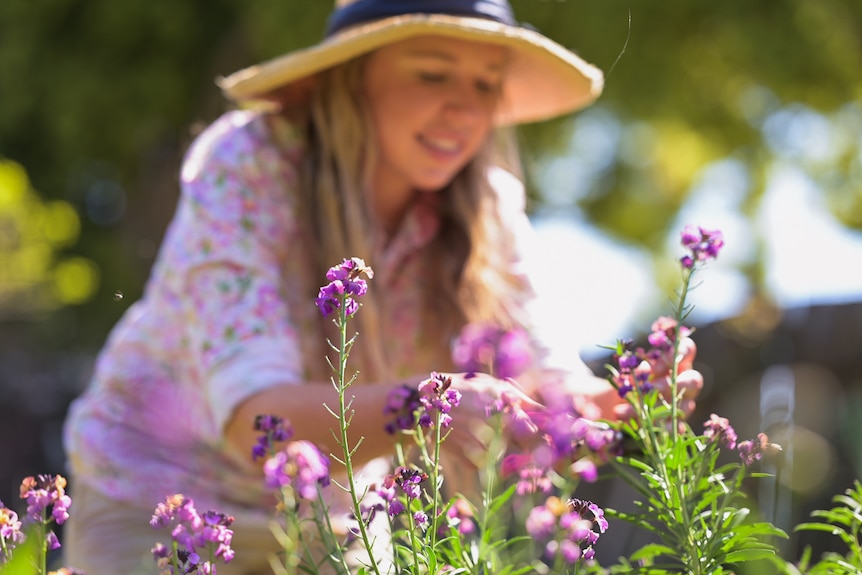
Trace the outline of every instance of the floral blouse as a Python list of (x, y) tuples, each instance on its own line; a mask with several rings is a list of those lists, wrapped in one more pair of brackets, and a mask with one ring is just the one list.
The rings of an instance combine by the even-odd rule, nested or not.
[[(310, 276), (313, 269), (298, 224), (294, 193), (303, 145), (286, 124), (274, 125), (273, 118), (254, 111), (233, 111), (222, 116), (197, 138), (186, 156), (181, 172), (182, 194), (142, 299), (132, 305), (112, 331), (98, 359), (94, 378), (86, 392), (72, 404), (65, 428), (65, 445), (74, 481), (84, 483), (107, 496), (150, 510), (168, 494), (181, 493), (194, 497), (197, 505), (227, 512), (260, 506), (266, 499), (248, 454), (228, 453), (221, 433), (234, 408), (247, 397), (275, 385), (308, 382), (313, 365), (325, 365), (322, 348), (308, 348), (308, 342), (324, 341), (319, 315), (306, 290), (294, 286), (324, 281)], [(385, 289), (388, 303), (381, 325), (388, 337), (387, 355), (402, 376), (433, 370), (437, 361), (421, 344), (418, 321), (410, 311), (419, 296), (419, 254), (437, 232), (437, 218), (418, 203), (392, 240), (369, 262), (375, 269), (375, 289)], [(529, 234), (520, 182), (500, 169), (488, 175), (507, 209), (513, 234)]]

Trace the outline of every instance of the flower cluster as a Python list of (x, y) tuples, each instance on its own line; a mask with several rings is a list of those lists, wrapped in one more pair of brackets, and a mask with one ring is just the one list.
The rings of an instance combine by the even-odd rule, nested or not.
[(358, 309), (358, 304), (354, 298), (363, 296), (367, 291), (367, 283), (359, 276), (364, 275), (369, 279), (373, 277), (373, 271), (362, 259), (354, 257), (349, 259), (345, 259), (341, 264), (334, 266), (328, 270), (326, 277), (329, 283), (321, 288), (315, 302), (323, 316), (327, 317), (343, 306), (345, 317), (351, 317)]
[(234, 518), (211, 510), (199, 515), (192, 499), (176, 494), (166, 498), (164, 502), (158, 504), (149, 524), (154, 528), (170, 528), (174, 547), (168, 547), (158, 542), (151, 551), (161, 571), (173, 575), (194, 573), (215, 574), (216, 570), (213, 560), (204, 558), (205, 551), (227, 563), (233, 559), (235, 553), (231, 547), (233, 532), (230, 528)]
[(728, 419), (721, 417), (714, 413), (712, 413), (709, 420), (704, 423), (704, 436), (713, 442), (726, 446), (730, 449), (735, 449), (738, 437), (734, 429), (730, 424)]
[(653, 378), (655, 373), (665, 373), (671, 369), (674, 347), (679, 338), (690, 337), (692, 330), (685, 326), (680, 326), (675, 318), (661, 316), (652, 323), (650, 334), (646, 337), (650, 347), (645, 349), (640, 347), (634, 349), (631, 340), (618, 341), (615, 349), (614, 358), (617, 364), (610, 380), (621, 397), (626, 397), (630, 392), (635, 391), (645, 394), (653, 390)]
[(271, 415), (258, 415), (255, 419), (254, 430), (262, 432), (252, 450), (252, 459), (255, 461), (260, 458), (266, 457), (272, 453), (274, 443), (288, 441), (293, 435), (293, 430), (289, 422), (277, 416)]
[(13, 549), (25, 540), (25, 536), (22, 530), (22, 524), (15, 511), (6, 507), (0, 501), (0, 564), (6, 563), (10, 558)]
[(737, 446), (737, 450), (744, 465), (749, 466), (755, 462), (764, 458), (774, 457), (781, 453), (782, 449), (780, 445), (774, 443), (770, 443), (768, 437), (765, 433), (758, 433), (756, 440), (748, 440), (740, 442)]
[(687, 225), (681, 233), (681, 244), (691, 252), (679, 259), (684, 268), (691, 269), (694, 267), (695, 263), (717, 258), (718, 254), (724, 243), (723, 235), (721, 231), (717, 230), (713, 230)]
[(283, 449), (277, 452), (264, 463), (264, 472), (266, 485), (274, 489), (280, 489), (286, 486), (291, 486), (300, 498), (308, 500), (317, 499), (317, 485), (325, 487), (330, 484), (329, 460), (314, 444), (308, 441), (300, 440), (291, 442)]
[[(27, 502), (25, 523), (48, 526), (52, 521), (61, 526), (69, 517), (68, 509), (71, 505), (71, 498), (65, 493), (66, 479), (60, 475), (40, 475), (25, 477), (20, 487), (20, 497)], [(48, 550), (58, 549), (61, 545), (55, 533), (49, 529), (45, 535)]]
[(521, 329), (509, 330), (487, 324), (474, 323), (466, 325), (454, 342), (452, 353), (453, 360), (460, 370), (471, 372), (485, 372), (500, 378), (515, 378), (524, 372), (533, 361), (533, 350), (527, 333)]
[(708, 421), (704, 422), (704, 436), (711, 442), (726, 446), (737, 451), (744, 465), (751, 466), (755, 461), (776, 456), (782, 452), (781, 445), (769, 442), (768, 436), (764, 433), (759, 433), (755, 439), (738, 442), (738, 436), (728, 420), (713, 413)]
[[(526, 522), (527, 531), (534, 540), (544, 543), (544, 554), (546, 559), (553, 562), (558, 561), (571, 566), (581, 560), (591, 560), (594, 556), (593, 546), (608, 527), (603, 510), (592, 502), (576, 499), (572, 499), (565, 503), (556, 497), (549, 497), (543, 505), (533, 508), (528, 515)], [(598, 527), (598, 532), (593, 530), (594, 524)]]
[(31, 476), (24, 479), (20, 487), (20, 497), (28, 502), (26, 512), (29, 520), (35, 523), (43, 522), (49, 515), (59, 525), (64, 523), (69, 516), (68, 509), (71, 504), (71, 498), (65, 493), (66, 479), (60, 475), (39, 475), (35, 477)]
[[(419, 499), (421, 492), (421, 484), (429, 478), (427, 474), (415, 469), (399, 466), (393, 474), (386, 476), (381, 487), (377, 488), (377, 494), (386, 502), (388, 515), (393, 518), (408, 509), (411, 502)], [(414, 524), (419, 527), (424, 527), (428, 522), (427, 514), (422, 509), (413, 513)], [(406, 506), (399, 494), (399, 490), (406, 498)]]
[(643, 357), (645, 353), (642, 348), (632, 350), (630, 341), (620, 341), (617, 345), (617, 352), (614, 357), (617, 364), (616, 372), (612, 374), (612, 381), (621, 397), (627, 396), (630, 392), (637, 391), (647, 393), (652, 390), (652, 385), (649, 381), (651, 370), (648, 365), (644, 363)]
[(441, 427), (448, 427), (452, 419), (450, 413), (451, 409), (460, 405), (461, 393), (457, 390), (451, 387), (452, 378), (436, 372), (432, 372), (431, 377), (421, 382), (418, 387), (419, 401), (423, 409), (419, 417), (419, 424), (427, 428), (434, 425), (435, 415), (439, 416), (439, 423)]
[(414, 429), (417, 423), (416, 412), (422, 405), (420, 398), (419, 392), (415, 387), (408, 384), (404, 384), (394, 389), (388, 394), (386, 404), (383, 410), (384, 416), (392, 416), (392, 419), (385, 424), (385, 429), (387, 433), (394, 434), (398, 431), (403, 431)]
[[(583, 418), (572, 408), (560, 407), (530, 414), (530, 420), (535, 429), (533, 447), (526, 453), (511, 453), (505, 456), (501, 465), (501, 472), (504, 477), (516, 473), (518, 477), (516, 491), (520, 496), (539, 492), (550, 493), (556, 468), (566, 467), (571, 478), (581, 479), (593, 483), (598, 477), (596, 459), (605, 460), (608, 453), (617, 452), (618, 433), (605, 424)], [(518, 428), (525, 429), (525, 423), (519, 423)]]

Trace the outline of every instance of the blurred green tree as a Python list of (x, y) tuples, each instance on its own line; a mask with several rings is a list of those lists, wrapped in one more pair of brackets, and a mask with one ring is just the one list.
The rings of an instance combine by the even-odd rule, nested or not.
[[(21, 164), (46, 201), (66, 201), (80, 214), (81, 232), (78, 242), (61, 250), (96, 262), (102, 279), (91, 299), (64, 310), (63, 330), (46, 330), (57, 345), (97, 346), (127, 304), (139, 295), (177, 196), (176, 176), (181, 155), (197, 127), (213, 119), (226, 107), (212, 80), (217, 76), (318, 40), (331, 5), (329, 1), (285, 0), (190, 0), (170, 3), (141, 0), (3, 0), (0, 13), (0, 156)], [(584, 194), (565, 189), (553, 190), (555, 201), (569, 197), (596, 223), (622, 239), (657, 248), (703, 167), (713, 160), (731, 156), (746, 166), (752, 183), (743, 207), (755, 206), (774, 156), (762, 131), (765, 116), (793, 104), (821, 113), (845, 128), (840, 152), (805, 167), (826, 186), (836, 213), (847, 226), (862, 227), (859, 136), (846, 120), (848, 105), (862, 106), (862, 3), (843, 0), (800, 0), (701, 2), (677, 0), (631, 2), (584, 0), (511, 0), (519, 17), (608, 71), (605, 94), (596, 109), (612, 117), (620, 132), (603, 168)], [(521, 129), (534, 200), (540, 205), (550, 193), (538, 184), (543, 159), (568, 152), (577, 121), (568, 118)], [(128, 295), (120, 305), (110, 305), (117, 290)]]

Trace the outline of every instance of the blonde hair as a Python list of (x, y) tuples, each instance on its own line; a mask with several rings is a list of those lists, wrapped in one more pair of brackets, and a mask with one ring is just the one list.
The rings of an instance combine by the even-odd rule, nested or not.
[[(503, 257), (512, 251), (506, 245), (511, 239), (502, 221), (496, 192), (489, 181), (489, 170), (496, 165), (502, 165), (519, 175), (517, 153), (511, 133), (498, 131), (491, 134), (482, 149), (440, 194), (440, 230), (427, 250), (428, 282), (424, 283), (424, 308), (421, 315), (429, 345), (439, 345), (447, 357), (451, 340), (467, 322), (488, 322), (507, 328), (521, 326), (524, 320), (515, 313), (526, 290)], [(306, 131), (307, 151), (301, 173), (299, 207), (313, 251), (312, 258), (317, 268), (315, 277), (323, 279), (326, 269), (346, 257), (360, 256), (373, 267), (374, 216), (369, 204), (370, 174), (377, 155), (370, 117), (364, 100), (362, 80), (365, 56), (319, 74), (313, 95), (300, 121)], [(353, 354), (366, 381), (392, 378), (385, 362), (378, 311), (381, 294), (374, 292), (373, 283), (363, 301), (363, 311), (356, 316), (357, 329), (362, 335), (357, 345), (358, 357)], [(440, 365), (439, 370), (453, 369), (452, 365)]]

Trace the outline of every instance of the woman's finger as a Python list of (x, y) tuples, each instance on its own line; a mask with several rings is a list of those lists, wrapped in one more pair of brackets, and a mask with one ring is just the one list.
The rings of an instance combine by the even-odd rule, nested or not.
[(696, 354), (697, 348), (695, 342), (691, 338), (685, 337), (680, 340), (678, 348), (678, 356), (680, 359), (678, 363), (678, 370), (679, 372), (691, 370)]
[(677, 382), (678, 390), (680, 390), (684, 399), (695, 399), (700, 393), (703, 387), (703, 375), (698, 371), (691, 369), (680, 373), (677, 378)]

